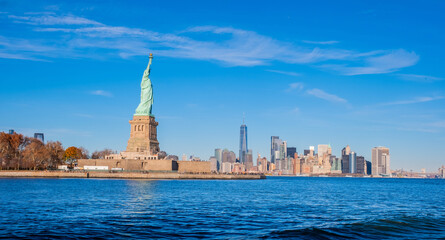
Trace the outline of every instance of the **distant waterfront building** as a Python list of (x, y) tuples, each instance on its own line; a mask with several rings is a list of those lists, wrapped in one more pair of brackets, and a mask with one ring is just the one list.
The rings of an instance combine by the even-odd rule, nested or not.
[(445, 167), (443, 164), (441, 168), (439, 168), (439, 177), (444, 178), (445, 180)]
[(294, 158), (295, 154), (297, 151), (296, 147), (287, 147), (287, 157), (290, 158)]
[(187, 161), (187, 157), (186, 154), (183, 154), (182, 157), (182, 161)]
[(230, 151), (226, 149), (224, 149), (222, 153), (222, 162), (225, 163), (223, 162), (228, 162), (234, 164), (232, 163), (236, 163), (236, 156), (234, 152), (232, 151)]
[(232, 172), (233, 164), (234, 163), (227, 162), (223, 162), (222, 164), (222, 168), (221, 172), (224, 173), (230, 173)]
[(39, 140), (44, 143), (44, 134), (42, 133), (34, 133), (34, 138), (38, 139)]
[(348, 173), (356, 173), (356, 161), (357, 161), (356, 157), (357, 157), (355, 152), (351, 152), (349, 155), (349, 170), (350, 172)]
[(330, 158), (331, 166), (331, 173), (342, 173), (341, 160), (335, 156), (331, 156)]
[(366, 161), (364, 157), (365, 156), (357, 156), (356, 159), (356, 173), (359, 174), (367, 175), (367, 168)]
[(16, 132), (12, 129), (11, 129), (7, 132), (10, 134), (14, 134)]
[(292, 165), (293, 163), (293, 175), (300, 175), (301, 171), (301, 160), (298, 158), (296, 157), (291, 160), (293, 160)]
[(263, 172), (263, 173), (268, 171), (268, 163), (266, 158), (265, 157), (261, 158), (261, 157), (258, 153), (257, 162), (258, 170), (259, 172)]
[(275, 163), (278, 156), (276, 155), (279, 155), (280, 147), (282, 143), (281, 139), (279, 139), (279, 136), (271, 136), (271, 163)]
[(250, 171), (253, 167), (253, 157), (252, 150), (248, 150), (248, 152), (246, 156), (245, 168), (246, 171)]
[(217, 171), (221, 171), (222, 165), (222, 150), (218, 148), (219, 149), (215, 149), (215, 157), (217, 161)]
[[(329, 160), (331, 153), (331, 149), (330, 145), (324, 144), (319, 144), (318, 147), (318, 164), (321, 165), (328, 165), (327, 163), (330, 159)], [(330, 169), (330, 166), (329, 167)]]
[(303, 154), (304, 156), (308, 156), (310, 154), (310, 150), (308, 149), (304, 149)]
[(349, 157), (351, 150), (350, 146), (348, 144), (346, 147), (342, 149), (341, 163), (342, 165), (342, 173), (350, 173), (350, 168)]
[(319, 144), (318, 147), (318, 156), (323, 156), (324, 154), (328, 154), (328, 150), (329, 146), (326, 144)]
[(232, 172), (235, 173), (241, 173), (246, 171), (245, 166), (244, 164), (240, 163), (235, 163), (234, 165), (233, 163)]
[(315, 155), (314, 151), (315, 153), (315, 147), (313, 146), (308, 147), (311, 148), (308, 150), (310, 150), (309, 154), (310, 156), (314, 156)]
[(372, 166), (371, 162), (366, 160), (366, 173), (367, 175), (371, 175), (372, 173)]
[(280, 160), (284, 160), (287, 156), (287, 143), (286, 141), (282, 141), (281, 146), (280, 144), (279, 157)]
[(390, 166), (390, 157), (389, 148), (383, 147), (374, 147), (372, 150), (372, 175), (375, 176), (389, 176), (391, 175)]
[(218, 166), (216, 157), (212, 156), (212, 158), (211, 156), (209, 160), (210, 162), (210, 168), (212, 172), (216, 172), (218, 171), (217, 164)]
[(239, 157), (240, 163), (245, 164), (247, 156), (248, 151), (247, 138), (247, 127), (244, 123), (244, 119), (243, 122), (243, 123), (240, 128), (240, 142), (239, 153)]
[(311, 164), (306, 160), (308, 159), (303, 159), (301, 160), (300, 161), (300, 173), (303, 174), (310, 174), (311, 172)]

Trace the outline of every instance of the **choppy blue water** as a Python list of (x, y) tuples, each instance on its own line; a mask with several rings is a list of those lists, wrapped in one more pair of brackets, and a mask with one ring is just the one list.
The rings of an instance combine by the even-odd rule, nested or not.
[(331, 239), (356, 238), (383, 239), (397, 238), (410, 239), (436, 239), (445, 238), (445, 180), (341, 178), (309, 178), (271, 177), (266, 180), (170, 180), (151, 181), (146, 180), (74, 179), (0, 179), (0, 238), (69, 238), (76, 239), (104, 238), (102, 239), (143, 238), (197, 238), (252, 239), (266, 238)]

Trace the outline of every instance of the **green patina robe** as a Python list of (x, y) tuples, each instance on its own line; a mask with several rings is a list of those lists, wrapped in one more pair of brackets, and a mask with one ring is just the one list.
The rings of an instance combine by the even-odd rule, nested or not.
[(152, 61), (152, 57), (150, 54), (150, 58), (149, 63), (145, 71), (144, 72), (141, 84), (141, 101), (134, 115), (141, 116), (152, 116), (153, 93), (153, 90), (151, 81), (149, 77), (150, 73), (150, 66)]

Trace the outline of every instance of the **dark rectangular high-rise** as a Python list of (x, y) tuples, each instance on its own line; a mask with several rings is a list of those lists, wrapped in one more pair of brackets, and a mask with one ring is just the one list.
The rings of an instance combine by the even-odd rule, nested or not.
[(357, 164), (356, 167), (357, 172), (356, 173), (365, 175), (367, 174), (366, 169), (367, 171), (366, 161), (364, 157), (362, 156), (357, 156), (356, 159)]
[(350, 161), (349, 156), (351, 152), (350, 146), (348, 144), (346, 147), (342, 149), (341, 166), (342, 164), (342, 173), (351, 173), (350, 165)]
[(366, 173), (367, 175), (371, 175), (372, 173), (372, 166), (371, 162), (366, 160)]
[(286, 157), (290, 158), (294, 158), (295, 156), (295, 154), (297, 151), (296, 147), (287, 147), (287, 155)]
[(38, 139), (44, 143), (44, 134), (42, 133), (34, 133), (34, 138)]
[(280, 138), (279, 140), (279, 136), (271, 136), (271, 156), (270, 161), (275, 164), (276, 162), (276, 152), (278, 152), (280, 151), (280, 147), (282, 142)]

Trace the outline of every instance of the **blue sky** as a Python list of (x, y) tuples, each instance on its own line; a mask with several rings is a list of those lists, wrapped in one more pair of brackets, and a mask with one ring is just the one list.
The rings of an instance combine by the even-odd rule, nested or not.
[(445, 143), (445, 83), (444, 56), (445, 2), (441, 1), (356, 1), (218, 1), (66, 1), (0, 1), (0, 109), (0, 131), (11, 129), (30, 135), (36, 132), (44, 132), (47, 140), (59, 140), (66, 146), (83, 146), (92, 151), (105, 148), (124, 150), (129, 136), (129, 122), (139, 102), (139, 84), (151, 51), (154, 55), (151, 74), (155, 98), (153, 111), (159, 123), (158, 133), (161, 149), (176, 155), (193, 154), (207, 160), (216, 148), (226, 148), (238, 152), (240, 126), (245, 112), (249, 146), (253, 151), (269, 158), (270, 135), (277, 135), (300, 152), (308, 146), (331, 143), (334, 154), (340, 155), (340, 149), (349, 144), (354, 151), (370, 160), (372, 146), (390, 147), (392, 168), (419, 171), (421, 167), (435, 172), (445, 161), (443, 151)]

